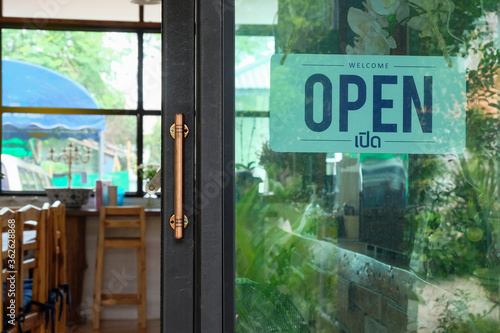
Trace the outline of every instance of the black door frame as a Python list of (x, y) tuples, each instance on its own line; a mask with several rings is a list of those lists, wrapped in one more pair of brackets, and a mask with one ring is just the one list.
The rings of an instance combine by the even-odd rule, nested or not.
[[(162, 302), (161, 306), (162, 332), (234, 332), (234, 308), (234, 0), (163, 0), (162, 11), (162, 97), (162, 249), (161, 260), (162, 286)], [(174, 141), (168, 131), (173, 122), (175, 113), (184, 113), (186, 123), (191, 131), (184, 143), (184, 209), (189, 221), (183, 240), (175, 240), (168, 222), (173, 212), (173, 162)]]

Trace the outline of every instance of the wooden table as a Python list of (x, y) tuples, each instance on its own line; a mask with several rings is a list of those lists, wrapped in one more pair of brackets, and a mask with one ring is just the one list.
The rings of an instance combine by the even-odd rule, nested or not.
[[(73, 323), (80, 324), (82, 321), (79, 314), (80, 310), (79, 308), (82, 301), (82, 297), (84, 273), (88, 266), (86, 259), (86, 247), (85, 249), (86, 239), (85, 235), (86, 231), (85, 225), (87, 217), (99, 217), (99, 211), (92, 209), (66, 209), (66, 227), (67, 251), (67, 274), (72, 298), (71, 301), (72, 311), (68, 313), (68, 324)], [(150, 216), (161, 216), (161, 209), (146, 209), (146, 218)]]

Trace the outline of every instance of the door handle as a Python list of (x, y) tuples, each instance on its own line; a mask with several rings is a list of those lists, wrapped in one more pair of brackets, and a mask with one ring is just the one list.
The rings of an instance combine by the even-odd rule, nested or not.
[(187, 217), (183, 213), (183, 163), (184, 157), (183, 148), (184, 138), (186, 138), (189, 132), (189, 130), (186, 124), (184, 124), (184, 114), (176, 114), (175, 119), (175, 123), (171, 126), (170, 131), (171, 136), (175, 139), (175, 147), (174, 190), (174, 214), (170, 219), (170, 224), (174, 232), (175, 239), (182, 239), (184, 236), (184, 228), (186, 228), (188, 223)]

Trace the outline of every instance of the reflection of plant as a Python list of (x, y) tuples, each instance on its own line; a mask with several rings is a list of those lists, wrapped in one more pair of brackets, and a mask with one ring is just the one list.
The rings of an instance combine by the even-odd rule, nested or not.
[(160, 167), (159, 165), (155, 164), (142, 164), (138, 166), (139, 174), (142, 180), (148, 181), (152, 179), (157, 172)]
[(309, 197), (307, 186), (314, 184), (319, 184), (319, 191), (323, 190), (322, 182), (322, 178), (317, 176), (320, 174), (317, 170), (322, 167), (318, 164), (325, 160), (325, 154), (301, 153), (277, 153), (270, 148), (269, 143), (264, 143), (260, 155), (259, 163), (266, 171), (269, 179), (271, 191), (284, 200), (292, 202), (303, 201), (307, 201)]
[[(336, 254), (333, 244), (317, 240), (313, 232), (324, 220), (324, 216), (306, 214), (307, 203), (291, 199), (287, 187), (286, 183), (281, 192), (277, 192), (272, 196), (264, 196), (259, 194), (257, 185), (253, 186), (243, 194), (236, 206), (236, 220), (238, 224), (236, 230), (236, 278), (246, 278), (280, 291), (286, 295), (299, 311), (310, 327), (315, 327), (316, 316), (320, 313), (330, 315), (335, 314), (336, 302), (318, 303), (322, 299), (335, 299), (337, 290), (336, 268), (331, 259)], [(259, 312), (258, 307), (254, 310)]]
[(236, 331), (244, 333), (265, 332), (289, 332), (304, 333), (309, 332), (307, 324), (298, 310), (286, 295), (281, 292), (274, 285), (268, 284), (260, 284), (247, 279), (236, 279), (236, 312), (238, 315), (236, 322)]
[(496, 173), (498, 169), (500, 152), (496, 143), (499, 138), (497, 130), (500, 125), (498, 118), (486, 116), (477, 110), (472, 109), (467, 124), (467, 158), (463, 156), (445, 158), (431, 155), (412, 156), (413, 171), (411, 177), (410, 190), (417, 205), (416, 214), (413, 218), (417, 227), (413, 255), (413, 269), (426, 277), (445, 277), (451, 274), (471, 274), (488, 266), (486, 254), (495, 252), (493, 248), (497, 230), (491, 219), (498, 210), (499, 193)]
[[(469, 59), (467, 75), (466, 152), (457, 156), (445, 156), (427, 155), (411, 156), (410, 191), (416, 210), (416, 215), (408, 217), (414, 220), (417, 227), (411, 268), (425, 277), (445, 277), (451, 274), (463, 275), (481, 272), (482, 276), (490, 276), (487, 266), (486, 253), (491, 252), (497, 230), (495, 225), (491, 223), (491, 218), (499, 208), (498, 182), (496, 173), (500, 165), (499, 132), (500, 120), (498, 116), (499, 105), (496, 84), (500, 67), (500, 53), (491, 41), (494, 35), (488, 28), (487, 17), (483, 10), (495, 8), (498, 0), (484, 1), (485, 7), (479, 7), (484, 2), (456, 0), (452, 2), (447, 0), (420, 1), (434, 4), (435, 15), (439, 15), (441, 21), (440, 30), (447, 44), (448, 51), (461, 54)], [(419, 54), (434, 55), (437, 48), (423, 41), (433, 39), (432, 32), (423, 34), (413, 40), (419, 44)], [(454, 7), (453, 12), (441, 8), (445, 5), (449, 8)], [(410, 6), (416, 2), (407, 1)], [(415, 11), (411, 11), (410, 16), (415, 15)], [(453, 30), (449, 22), (454, 22)], [(453, 36), (460, 36), (460, 40)], [(457, 18), (461, 20), (458, 25)]]
[(475, 35), (474, 28), (478, 23), (476, 19), (482, 17), (485, 10), (496, 11), (497, 0), (484, 1), (480, 0), (384, 0), (369, 0), (363, 2), (364, 10), (352, 7), (348, 11), (348, 22), (351, 29), (357, 36), (354, 41), (354, 46), (347, 46), (346, 50), (347, 54), (389, 54), (391, 49), (397, 48), (396, 42), (392, 36), (399, 26), (405, 25), (412, 29), (418, 35), (422, 50), (428, 55), (433, 55), (439, 52), (444, 56), (449, 66), (453, 66), (450, 57), (452, 53), (458, 53), (461, 47), (465, 44), (470, 51), (470, 37)]
[(419, 32), (421, 37), (428, 37), (434, 39), (450, 66), (452, 66), (446, 42), (443, 36), (443, 30), (446, 30), (449, 35), (454, 37), (449, 28), (450, 16), (454, 9), (454, 3), (449, 0), (414, 0), (410, 1), (400, 0), (368, 0), (364, 4), (365, 12), (355, 8), (350, 8), (348, 15), (348, 21), (351, 28), (358, 36), (354, 44), (354, 47), (348, 46), (346, 50), (348, 54), (389, 54), (390, 50), (397, 47), (396, 43), (392, 35), (397, 26), (407, 23), (409, 27)]
[(313, 1), (295, 0), (280, 0), (275, 34), (277, 44), (283, 51), (284, 55), (281, 62), (284, 63), (287, 55), (291, 53), (303, 53), (308, 49), (316, 45), (333, 31), (333, 23), (332, 18), (333, 2), (329, 0), (317, 0)]
[(449, 299), (444, 295), (436, 299), (439, 305), (445, 306), (438, 319), (438, 330), (434, 333), (467, 333), (471, 332), (492, 333), (500, 332), (500, 326), (498, 322), (488, 317), (497, 306), (498, 305), (493, 305), (490, 309), (486, 310), (479, 314), (470, 313), (470, 294), (458, 288), (458, 291), (454, 294), (455, 298), (453, 299)]

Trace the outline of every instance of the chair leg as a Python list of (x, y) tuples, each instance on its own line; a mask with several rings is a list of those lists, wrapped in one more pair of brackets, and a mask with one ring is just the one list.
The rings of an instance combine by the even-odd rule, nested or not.
[(99, 231), (97, 248), (96, 253), (96, 264), (94, 284), (94, 293), (93, 312), (92, 321), (94, 329), (99, 329), (100, 323), (101, 302), (102, 292), (103, 261), (104, 259), (104, 224), (100, 223)]
[(139, 327), (144, 328), (146, 327), (146, 264), (145, 245), (144, 240), (137, 252), (137, 256), (138, 262), (137, 261), (138, 273), (138, 291), (140, 302), (138, 306), (138, 321)]

